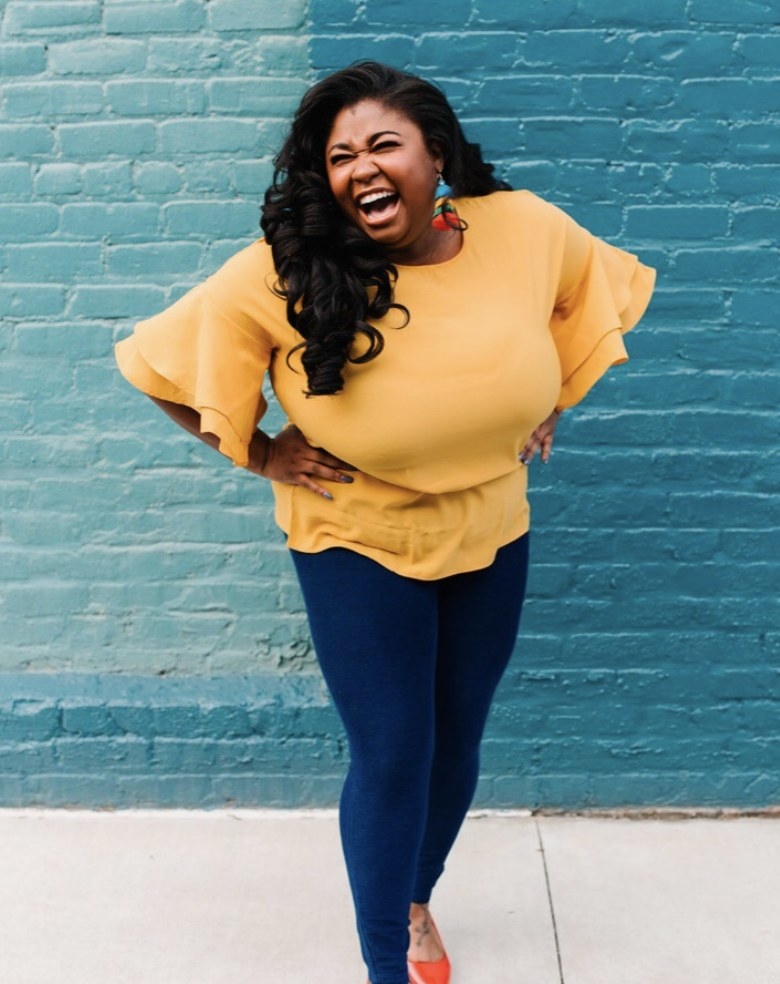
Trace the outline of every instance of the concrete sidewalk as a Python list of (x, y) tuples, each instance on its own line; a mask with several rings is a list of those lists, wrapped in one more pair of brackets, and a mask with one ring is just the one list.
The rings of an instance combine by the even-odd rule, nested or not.
[[(357, 950), (334, 813), (140, 811), (115, 813), (0, 810), (0, 982), (13, 984), (364, 984), (365, 974)], [(452, 984), (776, 984), (780, 979), (780, 818), (647, 820), (515, 815), (469, 818), (433, 903), (454, 966)]]

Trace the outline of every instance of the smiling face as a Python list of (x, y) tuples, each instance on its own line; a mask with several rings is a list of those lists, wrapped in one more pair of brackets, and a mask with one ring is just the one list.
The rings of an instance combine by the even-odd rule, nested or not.
[(338, 204), (349, 219), (368, 236), (385, 247), (389, 258), (396, 263), (426, 263), (441, 252), (441, 233), (433, 228), (431, 222), (438, 171), (443, 167), (443, 159), (428, 148), (419, 127), (403, 114), (374, 100), (364, 100), (340, 111), (335, 118), (326, 145), (326, 168), (331, 190)]

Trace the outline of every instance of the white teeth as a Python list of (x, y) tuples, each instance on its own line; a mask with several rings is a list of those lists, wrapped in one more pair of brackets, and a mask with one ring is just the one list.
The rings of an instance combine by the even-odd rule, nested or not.
[(371, 193), (359, 199), (360, 206), (365, 206), (373, 203), (387, 197), (392, 197), (395, 193), (391, 191), (377, 191), (379, 192)]

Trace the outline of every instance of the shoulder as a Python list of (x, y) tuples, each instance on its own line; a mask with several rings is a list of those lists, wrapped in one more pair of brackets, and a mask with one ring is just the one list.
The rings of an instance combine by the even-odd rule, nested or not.
[(233, 254), (207, 281), (212, 297), (217, 293), (230, 292), (238, 286), (257, 285), (262, 284), (269, 275), (275, 275), (271, 249), (264, 239), (259, 239)]
[(521, 230), (534, 236), (555, 237), (565, 237), (567, 224), (572, 221), (561, 209), (528, 190), (497, 191), (485, 196), (460, 199), (456, 202), (457, 208), (467, 222), (494, 234), (504, 230), (509, 236)]
[(233, 307), (238, 303), (244, 305), (265, 305), (273, 300), (280, 301), (274, 289), (278, 280), (274, 265), (271, 248), (263, 239), (258, 239), (233, 255), (214, 273), (206, 281), (205, 286), (207, 294), (211, 302), (219, 306)]
[(556, 222), (565, 217), (565, 213), (557, 207), (529, 190), (519, 189), (520, 190), (496, 191), (484, 196), (458, 199), (458, 208), (463, 207), (471, 212), (498, 217), (503, 216), (520, 217), (541, 222)]
[(261, 326), (266, 332), (275, 337), (286, 322), (285, 305), (275, 290), (278, 278), (275, 270), (270, 246), (261, 238), (235, 253), (202, 283), (200, 288), (203, 301), (212, 311), (217, 311), (236, 325), (254, 334)]

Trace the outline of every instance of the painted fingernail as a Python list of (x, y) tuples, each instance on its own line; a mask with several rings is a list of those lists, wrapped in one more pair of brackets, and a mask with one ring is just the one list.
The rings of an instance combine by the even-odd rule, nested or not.
[(323, 497), (330, 501), (333, 501), (333, 495), (326, 491), (324, 491), (321, 493)]
[(347, 475), (343, 474), (339, 476), (339, 481), (343, 483), (350, 483), (354, 482), (354, 477)]
[(527, 461), (526, 457), (522, 456), (519, 456), (518, 460), (522, 465), (526, 465)]

